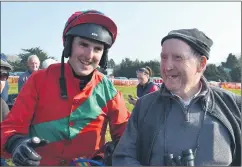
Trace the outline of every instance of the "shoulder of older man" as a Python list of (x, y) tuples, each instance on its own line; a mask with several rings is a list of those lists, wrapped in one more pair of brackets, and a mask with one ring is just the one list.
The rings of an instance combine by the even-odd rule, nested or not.
[(239, 117), (241, 114), (241, 95), (238, 95), (230, 91), (214, 86), (210, 86), (210, 87), (213, 92), (215, 99), (220, 98), (220, 101), (224, 101), (223, 102), (233, 113), (234, 114)]
[(160, 97), (161, 93), (158, 89), (158, 91), (152, 92), (143, 96), (140, 98), (139, 99), (142, 103), (149, 104), (155, 102), (153, 101)]
[(134, 115), (138, 116), (141, 119), (145, 116), (148, 111), (149, 111), (150, 107), (153, 107), (157, 105), (157, 103), (159, 103), (161, 102), (157, 100), (162, 97), (160, 96), (161, 92), (160, 91), (156, 91), (145, 95), (138, 99), (138, 100), (135, 107), (136, 112), (135, 112), (136, 114)]
[(211, 90), (217, 94), (218, 95), (222, 97), (229, 97), (237, 103), (240, 103), (241, 106), (241, 95), (236, 94), (228, 90), (215, 86), (210, 86)]

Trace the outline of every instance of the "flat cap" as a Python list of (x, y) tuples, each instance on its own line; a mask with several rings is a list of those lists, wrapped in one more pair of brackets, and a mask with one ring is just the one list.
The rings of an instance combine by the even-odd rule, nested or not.
[(169, 39), (174, 38), (182, 40), (188, 44), (189, 45), (196, 51), (200, 54), (206, 56), (208, 60), (209, 59), (210, 53), (210, 48), (212, 47), (213, 43), (212, 39), (211, 39), (205, 35), (205, 33), (195, 28), (191, 29), (182, 29), (170, 31), (167, 36), (164, 37), (161, 41), (161, 45), (163, 44), (165, 40)]

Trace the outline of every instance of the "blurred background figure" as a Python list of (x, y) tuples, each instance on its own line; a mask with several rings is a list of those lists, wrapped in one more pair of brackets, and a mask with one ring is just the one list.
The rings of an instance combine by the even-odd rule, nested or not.
[(151, 68), (147, 66), (146, 67), (138, 69), (136, 72), (139, 83), (137, 86), (137, 97), (135, 98), (131, 96), (133, 95), (129, 95), (129, 100), (128, 98), (129, 103), (135, 105), (137, 101), (137, 99), (149, 93), (159, 90), (159, 88), (154, 82), (150, 81), (150, 77), (151, 77), (153, 73)]
[(30, 57), (29, 55), (27, 62), (27, 66), (28, 70), (19, 77), (18, 82), (18, 91), (19, 93), (22, 88), (24, 84), (28, 79), (30, 76), (34, 71), (38, 71), (39, 70), (40, 62), (40, 61), (37, 55), (31, 55)]
[(9, 109), (7, 104), (5, 100), (2, 99), (2, 93), (6, 85), (6, 81), (7, 81), (9, 76), (9, 72), (12, 70), (12, 66), (6, 61), (4, 60), (6, 59), (2, 58), (2, 54), (1, 55), (0, 73), (0, 77), (1, 85), (0, 83), (1, 97), (1, 123), (3, 119), (4, 120), (8, 113), (9, 113)]
[[(8, 94), (9, 86), (8, 79), (5, 83), (5, 85), (2, 91), (1, 90), (1, 94), (0, 94), (2, 99), (6, 102), (8, 101)], [(1, 53), (0, 56), (1, 54), (1, 61), (3, 61), (7, 62), (7, 58), (5, 54)]]

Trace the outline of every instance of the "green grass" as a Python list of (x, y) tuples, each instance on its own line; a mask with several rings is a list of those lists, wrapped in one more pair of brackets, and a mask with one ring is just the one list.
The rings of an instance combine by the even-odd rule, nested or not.
[(241, 90), (237, 89), (226, 89), (238, 95), (241, 95)]
[(126, 106), (130, 112), (132, 111), (134, 106), (128, 102), (128, 95), (133, 95), (131, 96), (136, 97), (136, 87), (134, 86), (129, 86), (131, 87), (125, 86), (115, 86), (117, 89), (118, 90), (121, 92), (125, 100)]
[(17, 83), (15, 84), (11, 84), (10, 82), (9, 87), (8, 95), (9, 94), (14, 94), (18, 93), (18, 84)]

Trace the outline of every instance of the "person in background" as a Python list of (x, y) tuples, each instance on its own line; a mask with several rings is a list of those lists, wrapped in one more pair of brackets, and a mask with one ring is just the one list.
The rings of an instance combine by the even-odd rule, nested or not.
[(135, 98), (131, 96), (133, 95), (129, 95), (129, 100), (128, 98), (129, 103), (135, 105), (138, 99), (143, 96), (149, 93), (159, 90), (159, 86), (154, 83), (155, 82), (150, 81), (150, 77), (151, 77), (153, 73), (150, 67), (146, 66), (146, 67), (138, 69), (136, 72), (139, 83), (137, 86), (137, 97)]
[(27, 68), (28, 68), (26, 72), (21, 75), (20, 76), (18, 80), (18, 92), (20, 92), (24, 84), (28, 79), (32, 73), (39, 70), (40, 62), (40, 61), (37, 55), (32, 55), (28, 57), (27, 62)]
[[(9, 86), (8, 79), (5, 84), (5, 86), (1, 93), (1, 97), (6, 103), (8, 100), (8, 94)], [(1, 53), (1, 60), (2, 60), (7, 62), (7, 58), (5, 54)]]
[[(2, 58), (2, 54), (1, 56), (0, 73), (0, 78), (1, 82), (0, 86), (1, 94), (2, 94), (4, 87), (5, 89), (6, 83), (6, 82), (9, 76), (9, 72), (12, 70), (12, 66), (6, 61), (3, 59)], [(4, 101), (1, 95), (1, 121), (2, 123), (2, 119), (3, 121), (9, 112), (9, 109), (7, 104), (5, 100)]]
[(9, 97), (8, 93), (9, 89), (9, 86), (8, 79), (5, 84), (5, 86), (2, 92), (1, 93), (1, 97), (6, 103), (8, 100), (8, 95)]
[(47, 68), (52, 64), (54, 64), (59, 63), (55, 60), (50, 58), (45, 60), (42, 62), (42, 69), (46, 69)]

